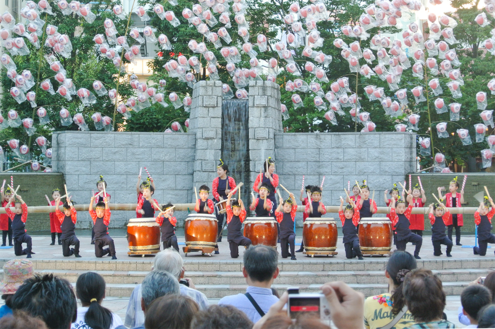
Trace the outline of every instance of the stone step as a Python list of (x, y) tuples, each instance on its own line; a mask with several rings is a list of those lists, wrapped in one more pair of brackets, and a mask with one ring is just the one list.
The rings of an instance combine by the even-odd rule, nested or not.
[[(281, 272), (275, 281), (276, 284), (297, 286), (304, 285), (310, 282), (313, 284), (323, 284), (330, 281), (342, 281), (348, 284), (381, 284), (386, 283), (383, 271), (329, 271), (313, 272), (305, 271), (303, 272)], [(195, 285), (244, 285), (246, 281), (241, 272), (205, 272), (187, 271), (186, 276), (191, 279)], [(444, 282), (461, 282), (465, 281), (470, 282), (482, 276), (485, 276), (491, 271), (487, 269), (462, 269), (460, 270), (448, 270), (432, 271)], [(107, 284), (140, 284), (149, 271), (98, 271), (99, 274), (103, 276)], [(86, 272), (85, 270), (41, 270), (40, 273), (51, 273), (64, 278), (74, 284), (77, 280), (78, 276)]]

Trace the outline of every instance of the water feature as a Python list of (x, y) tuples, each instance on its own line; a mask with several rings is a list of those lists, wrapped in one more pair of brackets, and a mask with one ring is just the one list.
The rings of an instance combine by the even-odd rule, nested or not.
[(249, 206), (249, 192), (251, 191), (250, 172), (249, 143), (249, 107), (248, 100), (230, 99), (232, 100), (224, 100), (222, 106), (222, 143), (221, 148), (222, 158), (229, 167), (229, 175), (235, 179), (236, 183), (243, 182), (244, 184), (241, 190), (241, 196), (247, 209)]

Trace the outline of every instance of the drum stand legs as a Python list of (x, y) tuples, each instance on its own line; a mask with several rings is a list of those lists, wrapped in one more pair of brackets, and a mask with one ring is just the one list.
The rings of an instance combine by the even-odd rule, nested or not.
[(206, 255), (210, 257), (211, 257), (213, 252), (216, 251), (218, 251), (218, 248), (214, 247), (198, 246), (185, 246), (184, 248), (183, 246), (183, 251), (186, 257), (187, 257), (188, 253), (193, 252), (202, 252), (202, 255)]
[(316, 250), (309, 251), (305, 249), (302, 253), (309, 257), (314, 258), (315, 255), (319, 255), (330, 256), (332, 257), (338, 254), (338, 252), (334, 251), (326, 250), (314, 251)]

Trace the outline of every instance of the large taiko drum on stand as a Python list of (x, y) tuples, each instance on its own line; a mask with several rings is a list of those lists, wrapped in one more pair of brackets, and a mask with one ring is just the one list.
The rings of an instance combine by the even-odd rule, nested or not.
[(184, 230), (186, 247), (182, 248), (186, 256), (190, 252), (202, 252), (203, 255), (207, 254), (209, 257), (214, 250), (216, 249), (217, 244), (218, 224), (215, 215), (205, 214), (190, 214), (185, 221), (185, 226)]
[(303, 237), (304, 247), (306, 255), (313, 257), (316, 255), (323, 255), (332, 256), (338, 254), (335, 250), (336, 250), (338, 235), (338, 231), (335, 220), (332, 218), (327, 218), (322, 217), (318, 218), (307, 218), (303, 227)]
[(371, 218), (361, 218), (359, 225), (359, 232), (358, 234), (361, 250), (364, 255), (390, 255), (393, 240), (392, 229), (392, 222), (387, 218), (369, 217)]
[(153, 255), (160, 252), (160, 226), (156, 223), (155, 218), (131, 218), (127, 226), (127, 237), (129, 249), (128, 255), (139, 255), (143, 256), (148, 255)]
[(278, 234), (277, 224), (276, 220), (272, 217), (248, 217), (244, 222), (244, 236), (252, 241), (252, 245), (262, 245), (271, 246), (276, 248), (277, 244)]

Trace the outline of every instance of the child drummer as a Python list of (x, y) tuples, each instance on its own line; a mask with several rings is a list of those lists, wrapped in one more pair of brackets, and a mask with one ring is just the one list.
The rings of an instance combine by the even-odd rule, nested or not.
[[(98, 181), (96, 182), (97, 192), (94, 193), (94, 198), (93, 196), (94, 201), (94, 205), (96, 205), (99, 203), (104, 203), (104, 198), (106, 198), (108, 203), (109, 201), (110, 203), (111, 196), (110, 194), (106, 192), (107, 184), (102, 175), (100, 175)], [(94, 226), (92, 232), (92, 240), (91, 244), (94, 244), (95, 236)]]
[[(62, 235), (61, 224), (55, 212), (51, 212), (49, 215), (50, 219), (51, 242), (50, 246), (51, 245), (55, 245), (55, 238), (57, 235), (58, 245), (62, 245), (61, 236)], [(56, 188), (52, 190), (52, 200), (51, 202), (46, 194), (45, 196), (49, 204), (49, 206), (55, 206), (56, 202), (56, 200), (61, 198), (60, 189)]]
[[(60, 198), (57, 198), (55, 202), (56, 211), (55, 212), (57, 219), (61, 225), (62, 234), (61, 237), (63, 253), (63, 257), (68, 257), (73, 255), (77, 258), (81, 257), (79, 253), (80, 242), (75, 234), (75, 226), (77, 222), (77, 212), (73, 206), (71, 199), (68, 196), (66, 202), (63, 206), (64, 212), (59, 211), (60, 202)], [(74, 248), (70, 248), (70, 246), (74, 246)]]
[[(386, 204), (387, 207), (389, 207), (391, 203), (392, 199), (394, 199), (397, 203), (397, 201), (399, 194), (400, 193), (398, 188), (397, 187), (397, 183), (396, 185), (394, 182), (393, 187), (390, 191), (390, 192), (387, 190), (384, 191), (384, 200)], [(396, 226), (392, 225), (393, 239), (393, 244), (396, 245), (396, 240), (395, 227)], [(390, 221), (391, 219), (390, 214), (387, 214), (386, 216)], [(389, 194), (391, 197), (391, 199), (388, 199), (387, 195)]]
[(294, 222), (297, 210), (297, 204), (293, 193), (290, 193), (290, 198), (284, 201), (281, 197), (280, 202), (275, 212), (277, 220), (280, 225), (280, 242), (281, 248), (282, 258), (288, 258), (288, 245), (290, 245), (290, 250), (291, 260), (296, 260), (295, 253), (295, 239), (296, 235), (294, 231)]
[[(234, 178), (227, 176), (228, 172), (228, 167), (221, 158), (217, 168), (217, 173), (218, 177), (213, 180), (212, 185), (212, 193), (214, 200), (215, 204), (227, 199), (227, 195), (236, 188), (236, 184)], [(221, 242), (222, 238), (222, 230), (224, 219), (224, 214), (220, 214), (215, 208), (215, 211), (218, 223), (218, 242)], [(234, 194), (237, 192), (235, 190)]]
[[(2, 230), (2, 246), (6, 246), (7, 240), (7, 236), (8, 238), (9, 246), (14, 246), (12, 242), (12, 221), (7, 214), (0, 214), (0, 230)], [(0, 191), (1, 197), (1, 207), (13, 207), (16, 205), (10, 202), (11, 194), (11, 190), (9, 186), (4, 190), (3, 185)]]
[[(32, 238), (26, 232), (25, 228), (25, 224), (27, 220), (28, 212), (28, 208), (21, 196), (17, 194), (13, 190), (9, 203), (14, 203), (14, 195), (17, 199), (15, 202), (15, 210), (13, 213), (8, 206), (5, 207), (5, 211), (12, 222), (12, 226), (14, 242), (14, 251), (16, 256), (27, 255), (27, 258), (32, 258), (31, 255), (35, 253), (32, 250)], [(24, 243), (28, 244), (26, 249), (22, 249), (22, 244)]]
[(451, 216), (449, 212), (445, 207), (444, 203), (436, 203), (429, 206), (429, 216), (430, 222), (432, 226), (432, 241), (434, 249), (434, 256), (438, 256), (442, 255), (441, 250), (441, 246), (442, 244), (447, 246), (446, 253), (447, 257), (452, 257), (451, 252), (453, 244), (451, 240), (447, 236), (445, 232), (446, 226), (450, 224)]
[[(143, 185), (148, 183), (145, 181), (141, 182), (141, 174), (139, 174), (138, 177), (137, 186), (136, 184), (137, 200), (137, 204), (143, 197)], [(154, 188), (152, 189), (156, 189), (154, 182), (152, 178), (149, 178), (151, 185)], [(142, 216), (142, 214), (140, 212), (136, 211), (136, 218), (141, 218)]]
[(195, 209), (194, 209), (197, 213), (201, 213), (212, 214), (214, 211), (214, 204), (212, 200), (208, 199), (210, 190), (208, 186), (204, 185), (201, 185), (199, 189), (199, 197), (196, 201)]
[(363, 185), (361, 185), (360, 190), (360, 195), (359, 199), (357, 203), (356, 202), (358, 211), (359, 210), (361, 219), (362, 218), (367, 218), (372, 217), (373, 214), (377, 212), (377, 206), (375, 201), (371, 199), (369, 199), (370, 194), (370, 190), (368, 184), (367, 186), (366, 180), (363, 180)]
[(267, 217), (271, 216), (273, 205), (272, 201), (269, 198), (270, 194), (272, 193), (270, 184), (263, 183), (259, 189), (259, 197), (255, 198), (253, 193), (253, 201), (250, 206), (250, 210), (255, 212), (257, 217)]
[(161, 227), (161, 242), (162, 240), (164, 250), (168, 248), (173, 247), (179, 253), (179, 249), (177, 239), (175, 232), (175, 229), (177, 221), (176, 217), (173, 216), (174, 214), (173, 206), (170, 202), (163, 206), (162, 211), (158, 217), (157, 215), (156, 221)]
[(344, 200), (345, 199), (341, 198), (341, 202), (339, 210), (339, 217), (342, 223), (342, 229), (344, 237), (343, 240), (344, 245), (347, 259), (352, 259), (357, 256), (359, 260), (363, 260), (363, 256), (360, 247), (357, 229), (360, 219), (360, 214), (357, 210), (353, 201), (345, 207), (345, 211), (343, 208)]
[(324, 205), (321, 201), (322, 196), (322, 192), (321, 188), (317, 186), (313, 186), (311, 190), (311, 194), (308, 196), (311, 198), (311, 202), (308, 203), (305, 208), (305, 213), (308, 214), (308, 217), (321, 217), (321, 216), (326, 214), (326, 209)]
[(495, 236), (491, 232), (492, 226), (491, 221), (495, 213), (495, 206), (491, 198), (485, 196), (484, 201), (480, 203), (478, 210), (474, 213), (475, 223), (478, 227), (478, 243), (479, 247), (474, 247), (473, 251), (475, 255), (485, 256), (487, 248), (488, 243), (495, 244)]
[[(108, 254), (112, 256), (112, 259), (117, 259), (116, 256), (115, 245), (113, 240), (110, 236), (108, 232), (108, 226), (110, 222), (111, 214), (110, 209), (108, 205), (108, 200), (104, 197), (104, 202), (100, 202), (96, 204), (96, 210), (93, 210), (93, 203), (95, 198), (94, 195), (91, 199), (89, 207), (89, 213), (93, 221), (94, 226), (95, 238), (95, 253), (96, 257), (100, 258)], [(103, 249), (104, 246), (108, 246), (109, 248)]]
[(154, 187), (151, 183), (149, 177), (146, 182), (143, 183), (143, 198), (140, 199), (138, 204), (136, 208), (136, 212), (140, 214), (145, 218), (154, 218), (155, 210), (160, 211), (159, 205), (156, 199), (152, 199), (152, 195), (154, 194)]
[(269, 191), (268, 198), (273, 205), (272, 211), (269, 216), (274, 216), (274, 210), (277, 206), (276, 196), (277, 188), (279, 184), (279, 179), (278, 175), (274, 173), (275, 171), (275, 162), (270, 156), (263, 164), (264, 173), (260, 173), (257, 177), (253, 185), (253, 190), (260, 194), (260, 188), (264, 185), (269, 187)]
[[(312, 185), (308, 185), (304, 188), (306, 189), (301, 189), (300, 200), (301, 201), (303, 206), (305, 206), (309, 203), (308, 196), (309, 195), (311, 194), (311, 190), (313, 187)], [(304, 250), (304, 241), (301, 241), (301, 244), (300, 249), (299, 249), (295, 252), (303, 252)], [(303, 212), (303, 224), (309, 216), (310, 215), (305, 212)], [(303, 193), (306, 192), (306, 196), (307, 197), (303, 198)]]
[[(464, 202), (464, 189), (459, 193), (457, 192), (459, 188), (459, 184), (456, 177), (449, 183), (449, 193), (445, 194), (445, 199), (442, 195), (442, 191), (446, 188), (442, 187), (438, 187), (439, 200), (443, 200), (442, 199), (446, 200), (446, 205), (448, 208), (457, 207), (461, 207)], [(456, 246), (463, 246), (460, 242), (461, 234), (461, 228), (463, 225), (463, 214), (451, 214), (452, 220), (451, 222), (452, 224), (448, 226), (448, 236), (451, 241), (453, 241), (452, 236), (453, 230), (455, 227), (456, 239)]]
[(231, 258), (238, 258), (239, 255), (238, 250), (239, 245), (248, 247), (252, 244), (251, 240), (243, 236), (242, 231), (242, 224), (246, 217), (246, 211), (242, 199), (240, 199), (231, 203), (232, 192), (229, 192), (226, 206), (228, 235), (227, 238), (229, 243)]
[(403, 197), (399, 197), (396, 205), (396, 201), (392, 198), (391, 205), (391, 210), (390, 212), (392, 224), (396, 227), (396, 232), (397, 240), (396, 245), (398, 250), (405, 251), (408, 242), (415, 243), (415, 247), (414, 256), (416, 259), (420, 259), (419, 254), (423, 241), (422, 237), (418, 235), (411, 232), (409, 219), (412, 211), (413, 206), (411, 203), (406, 209), (406, 202)]

